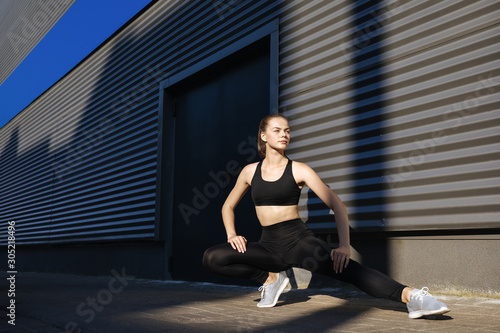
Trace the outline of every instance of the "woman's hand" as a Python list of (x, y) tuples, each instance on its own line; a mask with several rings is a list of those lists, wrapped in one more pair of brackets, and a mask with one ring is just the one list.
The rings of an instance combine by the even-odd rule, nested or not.
[(243, 253), (246, 251), (246, 245), (247, 241), (245, 237), (236, 235), (238, 236), (233, 236), (228, 238), (228, 243), (230, 243), (233, 249), (237, 250), (238, 252)]
[(331, 251), (331, 258), (333, 262), (333, 267), (336, 274), (342, 273), (343, 269), (347, 267), (349, 263), (350, 257), (350, 247), (344, 246), (340, 246), (340, 247)]

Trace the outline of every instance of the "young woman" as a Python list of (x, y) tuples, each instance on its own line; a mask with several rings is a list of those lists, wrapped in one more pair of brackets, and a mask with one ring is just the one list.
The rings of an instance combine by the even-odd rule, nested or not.
[[(227, 276), (250, 279), (263, 285), (258, 289), (262, 292), (258, 307), (273, 307), (289, 281), (283, 271), (293, 267), (299, 267), (343, 281), (351, 283), (371, 296), (407, 303), (410, 318), (418, 318), (429, 315), (443, 314), (449, 311), (446, 305), (432, 297), (425, 287), (421, 290), (410, 288), (395, 281), (381, 273), (363, 266), (351, 259), (349, 229), (347, 211), (345, 206), (334, 192), (324, 184), (314, 171), (306, 164), (289, 160), (284, 153), (290, 142), (290, 129), (287, 119), (278, 113), (266, 117), (261, 121), (258, 134), (258, 145), (261, 162), (247, 165), (241, 172), (233, 189), (227, 198), (222, 209), (222, 216), (227, 235), (227, 242), (210, 248), (205, 253), (203, 259), (204, 266), (213, 272)], [(298, 205), (301, 189), (307, 185), (335, 214), (340, 246), (333, 250), (323, 241), (315, 237), (313, 233), (299, 217)], [(258, 243), (248, 243), (245, 237), (236, 233), (234, 209), (250, 187), (258, 219), (262, 227), (262, 236)]]

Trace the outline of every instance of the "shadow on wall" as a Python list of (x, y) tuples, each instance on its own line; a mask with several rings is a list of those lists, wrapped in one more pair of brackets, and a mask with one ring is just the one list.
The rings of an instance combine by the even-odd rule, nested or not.
[[(74, 234), (81, 233), (85, 241), (98, 244), (96, 249), (87, 253), (92, 263), (81, 263), (84, 267), (75, 269), (98, 273), (106, 272), (115, 267), (126, 267), (133, 275), (162, 278), (164, 273), (164, 257), (162, 245), (153, 243), (155, 227), (155, 207), (158, 134), (158, 84), (166, 75), (161, 68), (152, 66), (145, 58), (131, 58), (131, 53), (144, 42), (130, 37), (115, 44), (102, 69), (102, 74), (93, 89), (92, 96), (86, 106), (71, 144), (55, 156), (54, 185), (54, 208), (60, 213), (52, 222), (60, 231), (69, 220)], [(116, 249), (106, 250), (99, 242), (121, 247), (124, 255), (118, 255)], [(138, 244), (119, 244), (132, 240)]]
[[(385, 224), (387, 200), (386, 194), (387, 186), (383, 179), (384, 168), (386, 163), (383, 153), (384, 149), (385, 104), (383, 98), (385, 92), (383, 84), (384, 80), (384, 37), (383, 32), (384, 14), (387, 10), (384, 6), (385, 1), (371, 1), (361, 5), (352, 0), (352, 45), (349, 51), (351, 55), (353, 119), (352, 127), (354, 131), (353, 138), (353, 189), (354, 197), (351, 206), (361, 210), (365, 207), (372, 207), (369, 212), (352, 214), (352, 218), (359, 221), (368, 221), (369, 225), (375, 227), (379, 230), (383, 230)], [(391, 272), (387, 256), (389, 250), (387, 241), (382, 238), (371, 241), (363, 240), (357, 242), (358, 235), (354, 234), (353, 238), (356, 250), (361, 254), (363, 263), (386, 273)]]
[[(18, 143), (18, 129), (13, 132), (9, 143), (2, 153), (2, 169), (4, 161), (17, 167), (19, 176), (30, 188), (15, 194), (17, 205), (5, 219), (17, 218), (27, 223), (19, 226), (19, 236), (32, 232), (49, 240), (66, 240), (70, 244), (74, 233), (80, 238), (92, 239), (96, 236), (125, 240), (135, 234), (141, 239), (152, 240), (154, 236), (154, 203), (156, 179), (156, 151), (158, 140), (158, 83), (169, 74), (149, 63), (146, 58), (130, 59), (125, 53), (138, 45), (138, 41), (128, 38), (115, 46), (102, 70), (101, 79), (95, 84), (90, 102), (80, 107), (85, 108), (72, 141), (66, 146), (53, 152), (49, 150), (50, 139), (46, 138), (30, 151), (14, 158)], [(376, 14), (382, 10), (382, 2), (370, 2), (357, 6), (352, 2), (352, 26), (353, 45), (350, 51), (352, 57), (354, 120), (353, 126), (356, 130), (354, 137), (354, 193), (377, 193), (369, 199), (357, 194), (352, 203), (353, 207), (378, 206), (378, 211), (365, 216), (359, 213), (352, 216), (359, 220), (384, 220), (386, 206), (385, 187), (382, 177), (384, 157), (373, 153), (384, 148), (383, 141), (384, 104), (381, 98), (383, 91), (383, 58), (381, 27)], [(92, 272), (109, 271), (108, 265), (121, 267), (134, 258), (116, 258), (97, 251), (101, 264), (88, 262), (72, 263), (70, 258), (63, 258), (64, 264), (54, 263), (58, 268), (67, 265), (69, 272), (87, 269)], [(356, 243), (355, 232), (353, 246), (361, 253), (364, 263), (387, 273), (389, 268), (385, 255), (379, 254), (388, 251), (385, 242), (376, 240), (376, 250), (366, 249)], [(163, 257), (137, 258), (138, 265), (146, 271), (156, 269), (154, 274), (165, 270)], [(14, 193), (18, 182), (1, 174), (8, 190), (3, 193)], [(45, 207), (34, 213), (23, 211), (21, 207), (39, 205), (45, 201)], [(40, 270), (48, 270), (45, 262), (29, 263)], [(44, 156), (42, 164), (33, 164), (33, 156)], [(132, 73), (145, 73), (141, 78), (133, 77)], [(369, 179), (380, 179), (369, 185)]]
[[(383, 139), (384, 134), (385, 110), (386, 106), (382, 97), (385, 92), (383, 84), (384, 80), (384, 65), (383, 26), (388, 8), (384, 6), (384, 1), (371, 1), (361, 5), (355, 1), (351, 1), (351, 46), (345, 51), (351, 65), (352, 117), (353, 121), (351, 126), (353, 130), (352, 139), (352, 187), (353, 199), (348, 204), (350, 210), (349, 219), (359, 221), (368, 229), (373, 228), (379, 232), (374, 233), (365, 231), (357, 232), (351, 226), (351, 245), (358, 252), (354, 257), (368, 267), (374, 268), (386, 274), (390, 274), (390, 264), (388, 260), (389, 246), (386, 237), (379, 231), (383, 231), (385, 224), (387, 200), (387, 184), (382, 180), (386, 161), (382, 152), (385, 147)], [(334, 219), (326, 205), (322, 204), (314, 193), (308, 193), (307, 210), (314, 212), (314, 216), (308, 216), (308, 223), (323, 223)], [(312, 286), (324, 286), (330, 283), (322, 277), (313, 274), (310, 282)], [(330, 234), (320, 236), (330, 244), (336, 246), (338, 239)], [(369, 208), (369, 212), (365, 212), (364, 207)]]
[[(5, 222), (10, 221), (15, 221), (15, 229), (16, 245), (18, 236), (34, 233), (44, 223), (50, 219), (50, 207), (34, 212), (31, 207), (51, 201), (52, 175), (50, 168), (50, 145), (50, 138), (46, 137), (39, 141), (37, 145), (24, 152), (22, 146), (28, 144), (26, 136), (22, 139), (22, 125), (17, 125), (12, 131), (8, 142), (0, 154), (0, 220)], [(7, 242), (7, 223), (2, 223), (2, 230), (5, 237), (1, 240)], [(40, 156), (43, 162), (34, 163), (33, 156)], [(0, 264), (0, 268), (6, 266), (6, 262)], [(28, 225), (23, 221), (30, 221)], [(19, 262), (23, 258), (17, 258)]]
[[(88, 95), (92, 96), (85, 102), (77, 100), (68, 109), (60, 110), (65, 106), (55, 105), (45, 111), (56, 118), (57, 125), (46, 125), (44, 137), (33, 146), (19, 153), (19, 132), (23, 131), (22, 124), (12, 132), (9, 142), (2, 151), (0, 165), (2, 190), (0, 201), (3, 208), (0, 213), (2, 220), (16, 220), (16, 238), (20, 244), (29, 241), (45, 245), (24, 245), (27, 256), (19, 256), (18, 264), (28, 271), (45, 271), (85, 274), (106, 274), (114, 267), (130, 267), (130, 262), (135, 262), (136, 269), (133, 273), (141, 272), (142, 276), (162, 277), (164, 272), (162, 247), (152, 255), (151, 249), (155, 244), (143, 247), (151, 255), (143, 256), (141, 251), (127, 251), (128, 256), (116, 255), (116, 251), (108, 251), (102, 248), (132, 238), (139, 242), (153, 239), (156, 174), (156, 155), (158, 131), (158, 87), (165, 74), (145, 61), (141, 64), (141, 59), (126, 59), (125, 53), (139, 43), (132, 39), (126, 39), (116, 44), (102, 69), (101, 75)], [(67, 129), (62, 126), (76, 114), (81, 114), (76, 123), (73, 119), (74, 132), (68, 143), (55, 148), (51, 143), (51, 138), (67, 135)], [(134, 71), (145, 73), (139, 78), (129, 78)], [(72, 251), (77, 246), (88, 251)]]
[[(89, 238), (98, 235), (126, 240), (132, 233), (139, 233), (143, 239), (153, 241), (156, 174), (156, 151), (158, 140), (158, 83), (168, 74), (149, 65), (144, 59), (127, 59), (123, 54), (128, 49), (133, 49), (137, 41), (126, 40), (117, 44), (103, 68), (102, 77), (98, 82), (79, 122), (76, 134), (68, 145), (54, 152), (49, 151), (50, 138), (46, 138), (39, 145), (23, 155), (14, 157), (18, 144), (18, 129), (13, 132), (9, 143), (2, 153), (0, 171), (10, 193), (14, 193), (17, 184), (3, 173), (4, 161), (21, 169), (18, 177), (38, 191), (25, 190), (15, 195), (19, 201), (18, 205), (35, 205), (46, 199), (46, 207), (33, 216), (19, 208), (12, 211), (19, 219), (27, 222), (25, 226), (19, 224), (19, 235), (34, 231), (33, 226), (37, 224), (36, 230), (51, 239), (66, 239), (72, 245), (70, 233)], [(376, 98), (383, 93), (383, 87), (376, 84), (382, 81), (382, 49), (372, 51), (371, 66), (364, 66), (366, 55), (364, 46), (353, 51), (354, 101), (355, 122), (352, 127), (360, 130), (355, 133), (355, 189), (374, 191), (381, 194), (371, 200), (357, 196), (352, 204), (359, 207), (375, 205), (379, 207), (379, 219), (383, 218), (385, 209), (384, 184), (366, 185), (365, 180), (375, 177), (383, 170), (383, 157), (365, 157), (366, 153), (383, 148), (383, 143), (380, 139), (383, 123), (383, 101)], [(98, 248), (88, 254), (80, 253), (81, 257), (76, 262), (70, 254), (59, 251), (57, 246), (52, 247), (53, 254), (57, 254), (57, 259), (19, 262), (27, 270), (77, 272), (84, 271), (88, 274), (108, 274), (112, 268), (126, 267), (126, 273), (134, 276), (145, 275), (153, 276), (165, 271), (165, 259), (160, 247), (150, 255), (145, 256), (141, 245), (127, 244), (125, 255), (118, 256), (115, 251), (107, 251), (108, 241), (94, 245)], [(370, 254), (388, 250), (377, 242), (377, 251), (361, 251), (364, 263), (383, 271), (389, 270), (384, 255), (379, 262), (373, 262)], [(353, 4), (353, 37), (356, 29), (374, 20), (370, 13), (364, 14)], [(329, 318), (330, 309), (288, 321), (289, 326), (298, 320), (302, 321)], [(358, 317), (359, 313), (350, 312), (345, 318), (331, 324), (331, 328)], [(146, 75), (138, 79), (130, 76), (132, 72), (139, 72), (139, 66)], [(33, 156), (43, 156), (43, 165), (33, 164)], [(374, 171), (366, 171), (365, 166), (374, 164), (381, 166)], [(376, 88), (365, 95), (364, 90), (369, 84), (375, 84)], [(370, 44), (376, 44), (381, 36), (372, 38)], [(128, 86), (137, 79), (139, 83), (132, 89)], [(364, 105), (365, 98), (372, 98), (374, 102)], [(355, 49), (362, 38), (358, 37), (353, 43)], [(369, 78), (363, 76), (368, 72), (375, 74)], [(267, 329), (280, 329), (273, 326)]]

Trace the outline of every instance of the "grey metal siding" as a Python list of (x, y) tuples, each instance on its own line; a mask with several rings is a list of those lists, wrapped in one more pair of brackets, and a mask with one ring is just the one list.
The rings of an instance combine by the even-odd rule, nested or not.
[(3, 128), (0, 133), (1, 171), (0, 185), (3, 189), (0, 202), (0, 220), (16, 220), (16, 243), (47, 243), (136, 239), (155, 239), (155, 210), (157, 167), (159, 82), (197, 63), (275, 19), (280, 3), (264, 1), (240, 2), (218, 4), (210, 1), (157, 1), (110, 38)]
[[(500, 3), (496, 1), (337, 1), (329, 2), (313, 1), (309, 2), (293, 2), (286, 16), (281, 19), (281, 108), (290, 117), (293, 133), (290, 156), (309, 163), (342, 198), (349, 208), (352, 227), (375, 227), (387, 230), (414, 229), (500, 227), (499, 133), (500, 19)], [(304, 192), (301, 213), (317, 223), (312, 225), (319, 228), (331, 226), (329, 214), (316, 199)]]
[[(198, 64), (212, 55), (276, 19), (280, 20), (280, 57), (279, 88), (280, 110), (289, 117), (293, 133), (289, 156), (312, 166), (330, 187), (338, 193), (348, 206), (354, 228), (417, 229), (499, 226), (499, 192), (498, 99), (500, 11), (498, 1), (451, 1), (159, 1), (151, 5), (116, 33), (4, 127), (0, 131), (0, 221), (16, 220), (16, 236), (19, 243), (44, 243), (125, 239), (154, 239), (157, 166), (159, 83)], [(313, 195), (304, 190), (300, 211), (313, 228), (330, 227), (331, 216)]]

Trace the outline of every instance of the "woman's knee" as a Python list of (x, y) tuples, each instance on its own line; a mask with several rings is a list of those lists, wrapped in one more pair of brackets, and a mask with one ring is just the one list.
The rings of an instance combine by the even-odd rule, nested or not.
[(216, 256), (215, 252), (213, 248), (208, 248), (204, 253), (202, 260), (203, 266), (208, 269), (211, 269), (211, 267), (214, 267), (216, 263)]
[(222, 266), (222, 259), (224, 258), (225, 246), (218, 245), (210, 248), (205, 251), (203, 257), (202, 262), (204, 267), (210, 270), (216, 270), (216, 267)]

